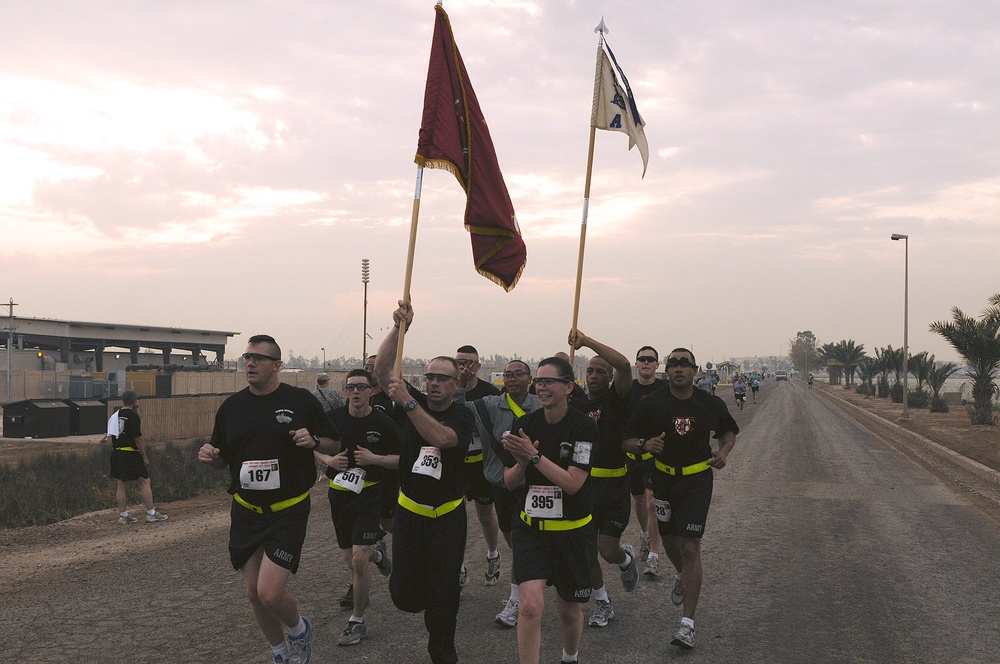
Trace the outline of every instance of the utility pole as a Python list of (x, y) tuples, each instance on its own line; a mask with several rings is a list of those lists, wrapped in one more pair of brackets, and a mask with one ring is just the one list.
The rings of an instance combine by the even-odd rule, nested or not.
[(364, 286), (363, 319), (363, 350), (361, 360), (363, 365), (367, 358), (367, 340), (368, 336), (367, 331), (367, 294), (369, 279), (369, 259), (362, 259), (362, 279)]
[(7, 305), (9, 308), (9, 320), (7, 328), (8, 335), (7, 340), (7, 380), (6, 403), (12, 403), (12, 357), (13, 335), (15, 328), (14, 324), (13, 309), (16, 305), (11, 297)]

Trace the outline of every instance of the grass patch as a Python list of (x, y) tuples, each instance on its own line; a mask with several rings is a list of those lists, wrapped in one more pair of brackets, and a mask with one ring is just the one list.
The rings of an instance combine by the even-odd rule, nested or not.
[[(14, 528), (52, 523), (86, 513), (115, 507), (116, 481), (109, 477), (110, 449), (102, 445), (99, 449), (83, 454), (58, 453), (44, 454), (14, 465), (0, 464), (0, 528)], [(160, 447), (146, 449), (152, 465), (151, 472), (153, 495), (157, 502), (168, 502), (226, 490), (230, 475), (211, 469), (197, 460), (197, 451), (207, 440), (199, 439), (189, 444), (179, 445), (169, 443)], [(142, 503), (136, 483), (130, 482), (127, 499), (129, 504)]]

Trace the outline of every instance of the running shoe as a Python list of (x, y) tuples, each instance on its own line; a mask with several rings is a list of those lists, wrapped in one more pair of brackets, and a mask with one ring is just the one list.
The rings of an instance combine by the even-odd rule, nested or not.
[(648, 534), (646, 537), (640, 536), (640, 543), (639, 556), (641, 560), (646, 560), (650, 552), (650, 542)]
[(152, 523), (166, 521), (168, 517), (154, 510), (154, 514), (148, 514), (147, 512), (146, 521), (148, 523)]
[(125, 525), (134, 523), (138, 522), (136, 518), (127, 514), (119, 517), (118, 523), (121, 525)]
[(306, 626), (305, 632), (299, 637), (295, 638), (290, 635), (288, 637), (290, 655), (288, 659), (289, 664), (308, 664), (311, 660), (311, 646), (312, 624), (309, 618), (303, 616), (302, 618)]
[(289, 660), (283, 655), (279, 654), (272, 654), (272, 658), (268, 661), (272, 664), (288, 664)]
[[(376, 551), (380, 553), (380, 557), (375, 563), (382, 576), (386, 577), (390, 576), (392, 569), (392, 563), (386, 550), (384, 540), (380, 539), (371, 547)], [(353, 596), (352, 598), (352, 607), (353, 605)]]
[(354, 604), (354, 597), (353, 584), (349, 584), (346, 592), (344, 596), (340, 599), (339, 603), (342, 608), (353, 608)]
[(519, 602), (509, 598), (505, 603), (504, 609), (496, 616), (494, 624), (505, 627), (515, 627), (518, 620), (519, 606)]
[(588, 621), (588, 625), (596, 627), (603, 627), (607, 626), (609, 622), (615, 615), (611, 602), (608, 600), (597, 600), (597, 606), (595, 611)]
[(485, 586), (493, 586), (499, 580), (500, 574), (500, 568), (501, 554), (498, 552), (497, 558), (491, 558), (487, 556), (487, 561), (488, 565), (485, 575)]
[(679, 606), (684, 603), (684, 589), (681, 582), (681, 578), (679, 574), (675, 574), (675, 582), (671, 592), (671, 600), (674, 605)]
[(630, 563), (625, 569), (621, 570), (621, 578), (625, 592), (632, 592), (636, 587), (638, 580), (638, 572), (635, 551), (631, 544), (624, 544), (621, 548), (630, 558)]
[(659, 564), (659, 557), (656, 555), (647, 556), (645, 568), (643, 574), (647, 576), (658, 576), (659, 574), (658, 568)]
[(686, 649), (690, 649), (694, 648), (695, 628), (683, 623), (682, 622), (677, 631), (675, 632), (671, 641), (671, 645), (679, 646)]
[(338, 646), (348, 646), (358, 644), (366, 634), (366, 625), (364, 622), (348, 621), (347, 626), (338, 639)]

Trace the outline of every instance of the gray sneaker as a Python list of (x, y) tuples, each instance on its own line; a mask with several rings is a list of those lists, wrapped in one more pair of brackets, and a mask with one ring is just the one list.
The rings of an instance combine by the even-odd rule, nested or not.
[(125, 516), (120, 516), (118, 522), (121, 525), (125, 525), (134, 523), (138, 522), (136, 518), (130, 515), (126, 514)]
[(366, 623), (354, 621), (349, 621), (346, 628), (342, 633), (338, 640), (338, 646), (348, 646), (358, 644), (366, 634)]
[(151, 515), (147, 513), (146, 520), (147, 523), (153, 523), (165, 521), (169, 518), (167, 516), (162, 514), (157, 511), (153, 511), (155, 512)]
[(650, 541), (648, 537), (644, 538), (640, 536), (640, 543), (639, 556), (641, 560), (646, 560), (649, 554), (651, 549), (650, 545)]
[(682, 623), (672, 638), (671, 645), (679, 646), (686, 649), (690, 649), (694, 647), (695, 629), (683, 623)]
[(587, 623), (591, 626), (600, 627), (608, 626), (609, 621), (615, 616), (611, 601), (597, 600), (597, 608)]
[[(386, 577), (390, 576), (392, 569), (392, 563), (388, 555), (384, 541), (385, 540), (380, 539), (371, 547), (376, 551), (380, 553), (381, 557), (375, 564), (382, 576)], [(352, 607), (353, 605), (353, 596), (352, 598)]]
[(647, 557), (645, 568), (642, 574), (649, 576), (658, 576), (659, 574), (658, 568), (659, 564), (659, 557), (651, 555)]
[(632, 592), (636, 587), (638, 580), (638, 572), (635, 551), (631, 544), (624, 544), (621, 548), (630, 558), (630, 564), (623, 570), (621, 570), (621, 578), (625, 592)]
[(681, 578), (679, 574), (675, 574), (675, 582), (671, 592), (671, 600), (674, 605), (679, 606), (684, 603), (684, 589), (681, 582)]
[(495, 624), (505, 627), (515, 627), (518, 621), (519, 607), (519, 602), (511, 599), (507, 599), (503, 610), (495, 617)]
[(498, 552), (497, 558), (491, 558), (487, 557), (487, 569), (485, 575), (485, 586), (493, 586), (499, 580), (500, 574), (500, 568), (501, 554)]
[(312, 624), (309, 618), (302, 616), (306, 626), (304, 634), (298, 638), (288, 637), (289, 649), (289, 664), (308, 664), (311, 660), (311, 646)]
[(280, 654), (273, 654), (270, 660), (268, 660), (270, 664), (288, 664), (289, 660), (284, 656)]

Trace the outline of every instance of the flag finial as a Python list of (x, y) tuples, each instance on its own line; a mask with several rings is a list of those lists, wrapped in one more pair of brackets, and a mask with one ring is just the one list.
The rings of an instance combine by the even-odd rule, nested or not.
[(610, 32), (606, 25), (602, 16), (600, 23), (594, 30), (595, 33), (601, 33), (602, 35)]

